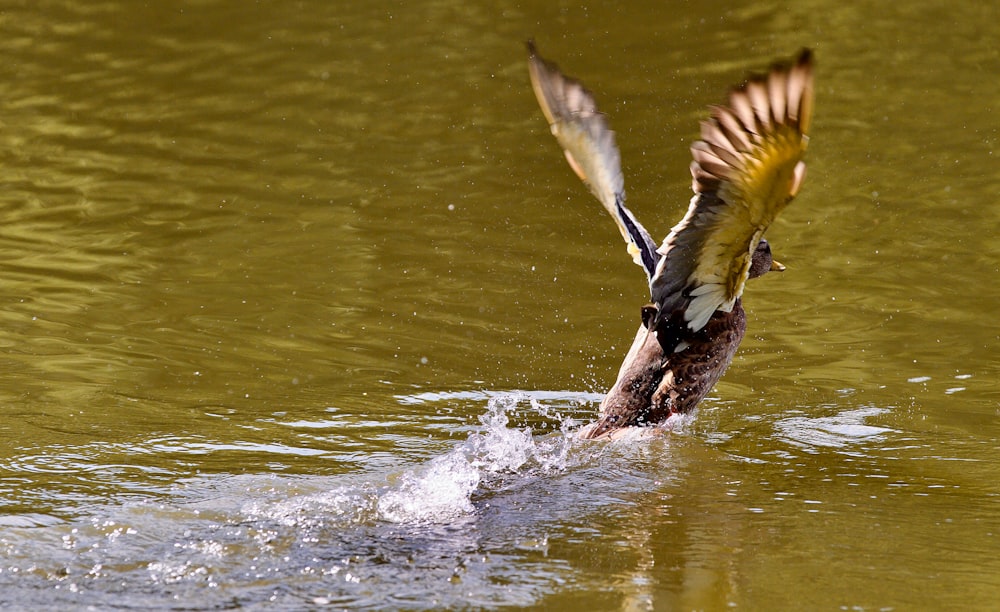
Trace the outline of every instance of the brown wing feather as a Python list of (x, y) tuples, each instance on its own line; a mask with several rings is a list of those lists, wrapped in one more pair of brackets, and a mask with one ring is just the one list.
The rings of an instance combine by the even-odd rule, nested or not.
[(647, 232), (625, 205), (624, 181), (621, 169), (619, 150), (616, 145), (614, 133), (608, 125), (606, 118), (598, 109), (592, 93), (578, 81), (563, 74), (557, 65), (542, 58), (529, 41), (529, 72), (533, 88), (541, 108), (572, 169), (586, 184), (616, 222), (634, 260), (643, 267), (650, 279), (659, 259), (655, 243)]
[(803, 158), (808, 141), (807, 134), (812, 106), (813, 61), (811, 51), (803, 50), (792, 65), (774, 65), (766, 76), (754, 76), (730, 93), (727, 105), (712, 108), (711, 116), (701, 130), (702, 138), (691, 146), (694, 197), (684, 218), (675, 226), (658, 251), (663, 256), (650, 283), (653, 300), (660, 308), (657, 322), (661, 345), (672, 350), (686, 333), (700, 330), (716, 310), (730, 311), (742, 293), (747, 278), (752, 254), (766, 229), (796, 194), (806, 173)]

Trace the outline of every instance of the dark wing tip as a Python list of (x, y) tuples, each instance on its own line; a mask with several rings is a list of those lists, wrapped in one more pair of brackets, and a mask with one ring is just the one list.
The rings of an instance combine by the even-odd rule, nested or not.
[(769, 66), (767, 71), (760, 73), (755, 72), (748, 75), (742, 84), (734, 89), (741, 90), (745, 88), (748, 83), (756, 81), (766, 81), (772, 73), (781, 72), (787, 73), (795, 69), (812, 69), (815, 63), (815, 53), (810, 49), (803, 46), (791, 61), (783, 60), (772, 62)]
[(779, 61), (772, 63), (769, 67), (768, 73), (779, 71), (787, 72), (794, 67), (812, 67), (814, 64), (814, 52), (810, 49), (804, 47), (796, 54), (791, 62), (785, 61)]
[(815, 54), (810, 48), (802, 48), (794, 57), (793, 61), (778, 61), (771, 63), (766, 72), (752, 72), (738, 85), (731, 89), (732, 92), (737, 92), (744, 91), (754, 83), (765, 83), (773, 73), (787, 73), (793, 70), (800, 69), (811, 70), (815, 64)]
[(801, 66), (812, 66), (814, 63), (814, 54), (812, 50), (808, 48), (802, 48), (799, 52), (795, 60), (795, 64)]

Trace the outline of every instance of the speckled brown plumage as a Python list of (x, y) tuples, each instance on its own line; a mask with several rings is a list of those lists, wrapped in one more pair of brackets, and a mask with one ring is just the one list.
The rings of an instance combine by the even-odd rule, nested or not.
[[(616, 381), (602, 402), (598, 421), (581, 432), (584, 438), (596, 438), (623, 427), (646, 426), (662, 423), (672, 415), (691, 413), (719, 380), (732, 360), (746, 330), (746, 318), (741, 299), (737, 299), (731, 312), (716, 310), (703, 328), (696, 332), (687, 331), (666, 350), (662, 345), (663, 327), (667, 320), (659, 316), (659, 307), (652, 303), (642, 308), (643, 322), (621, 367)], [(763, 239), (753, 253), (748, 278), (755, 279), (771, 271), (783, 270), (783, 266), (774, 261), (768, 242)], [(674, 327), (669, 333), (677, 333)], [(681, 345), (681, 350), (672, 350)]]
[(665, 356), (655, 334), (643, 326), (638, 331), (631, 351), (622, 366), (618, 379), (601, 404), (600, 418), (584, 435), (588, 438), (596, 438), (621, 427), (644, 426), (661, 423), (674, 414), (683, 414), (692, 411), (718, 381), (733, 358), (746, 330), (746, 317), (739, 299), (731, 312), (716, 311), (703, 329), (685, 339), (689, 346), (681, 351)]

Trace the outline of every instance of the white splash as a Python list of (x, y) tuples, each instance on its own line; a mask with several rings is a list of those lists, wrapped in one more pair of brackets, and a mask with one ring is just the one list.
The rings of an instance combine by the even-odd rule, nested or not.
[(400, 523), (413, 522), (442, 522), (473, 511), (470, 496), (479, 484), (481, 477), (479, 470), (464, 457), (454, 452), (444, 456), (433, 459), (419, 472), (403, 473), (401, 484), (395, 489), (382, 494), (377, 503), (377, 515), (383, 520)]
[(523, 400), (527, 399), (534, 410), (543, 416), (548, 416), (547, 410), (534, 399), (518, 394), (507, 394), (489, 399), (487, 413), (480, 417), (482, 427), (461, 444), (446, 454), (401, 475), (400, 484), (380, 495), (377, 504), (378, 519), (399, 523), (422, 522), (443, 522), (474, 512), (471, 497), (486, 476), (516, 472), (526, 466), (537, 467), (546, 472), (562, 469), (566, 466), (567, 455), (573, 439), (569, 432), (574, 424), (570, 419), (562, 419), (559, 433), (536, 439), (528, 427), (516, 428), (509, 427), (508, 411), (516, 410)]
[[(576, 438), (573, 432), (577, 425), (571, 418), (563, 417), (557, 409), (540, 403), (534, 395), (518, 392), (489, 395), (486, 413), (479, 417), (480, 425), (463, 441), (444, 454), (425, 462), (388, 475), (389, 486), (378, 485), (380, 478), (367, 475), (338, 479), (339, 486), (323, 486), (313, 481), (294, 481), (293, 490), (277, 487), (272, 480), (250, 483), (233, 483), (245, 498), (247, 487), (255, 489), (254, 501), (241, 505), (241, 515), (278, 522), (282, 525), (304, 527), (338, 524), (361, 524), (379, 521), (398, 523), (443, 523), (475, 512), (472, 497), (475, 492), (495, 485), (496, 477), (528, 471), (548, 473), (565, 469)], [(549, 426), (545, 435), (533, 435), (530, 427), (511, 427), (510, 416), (527, 410), (534, 421), (540, 416)]]

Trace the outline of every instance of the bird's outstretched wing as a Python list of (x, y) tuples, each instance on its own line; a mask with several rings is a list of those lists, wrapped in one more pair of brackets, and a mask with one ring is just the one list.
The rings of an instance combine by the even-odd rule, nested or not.
[(557, 65), (540, 57), (532, 42), (528, 42), (529, 60), (529, 71), (533, 88), (542, 110), (572, 169), (586, 184), (615, 220), (628, 246), (628, 250), (635, 262), (645, 269), (648, 279), (652, 278), (660, 257), (654, 241), (625, 205), (624, 179), (621, 171), (620, 156), (614, 137), (603, 114), (598, 111), (592, 93), (578, 81), (562, 74)]
[(774, 64), (766, 75), (755, 75), (729, 93), (728, 104), (712, 108), (710, 118), (701, 123), (701, 139), (691, 145), (694, 196), (685, 216), (672, 230), (658, 251), (662, 256), (650, 282), (651, 296), (659, 309), (656, 325), (661, 345), (670, 351), (684, 335), (701, 330), (716, 310), (730, 311), (744, 290), (753, 253), (766, 229), (798, 192), (805, 175), (804, 156), (813, 103), (813, 60), (810, 50), (803, 50), (791, 64)]

